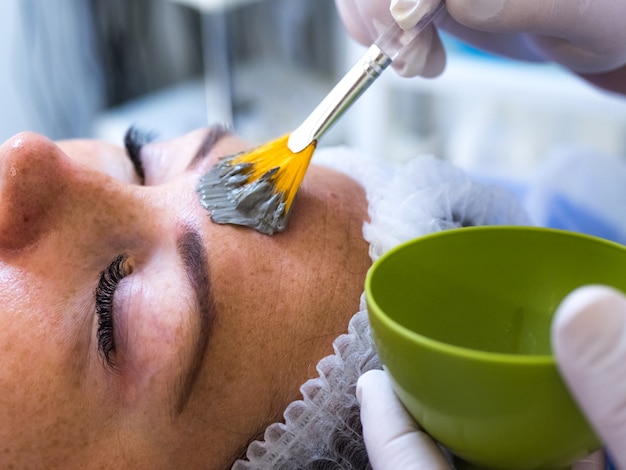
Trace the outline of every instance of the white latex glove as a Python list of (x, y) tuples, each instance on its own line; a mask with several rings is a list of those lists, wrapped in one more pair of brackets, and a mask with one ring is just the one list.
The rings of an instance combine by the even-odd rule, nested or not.
[(601, 286), (585, 286), (574, 291), (565, 298), (558, 308), (552, 327), (552, 344), (561, 374), (584, 413), (602, 441), (606, 444), (618, 468), (626, 470), (626, 297), (620, 292), (610, 288)]
[[(389, 8), (389, 0), (335, 0), (341, 18), (347, 30), (352, 37), (362, 44), (368, 46), (374, 42), (387, 26), (394, 21)], [(430, 25), (412, 42), (411, 47), (408, 48), (393, 61), (392, 66), (401, 76), (409, 77), (419, 75), (426, 77), (433, 77), (439, 75), (445, 67), (445, 53), (439, 36), (434, 26)], [(424, 16), (433, 11), (438, 4), (439, 0), (421, 0), (419, 6), (415, 7), (411, 13), (410, 19), (404, 22), (409, 28), (413, 26)]]
[(396, 396), (386, 372), (379, 370), (371, 370), (360, 376), (357, 386), (356, 394), (361, 406), (361, 417), (364, 440), (372, 468), (376, 470), (427, 470), (450, 469), (448, 462), (430, 436), (423, 431), (408, 414)]
[[(626, 0), (555, 0), (531, 2), (527, 0), (481, 0), (469, 2), (465, 0), (448, 0), (446, 4), (449, 14), (454, 20), (447, 19), (440, 23), (442, 28), (476, 46), (513, 57), (552, 61), (570, 69), (595, 84), (622, 93), (626, 93)], [(396, 16), (402, 16), (400, 12), (396, 10)]]
[[(446, 0), (447, 14), (437, 19), (438, 27), (479, 48), (513, 58), (540, 61), (552, 61), (570, 69), (582, 77), (599, 86), (626, 94), (626, 0), (559, 0), (539, 1), (517, 0)], [(388, 21), (385, 15), (387, 7), (400, 26), (406, 29), (416, 24), (434, 0), (336, 0), (340, 14), (349, 32), (361, 42), (370, 43), (375, 37), (370, 24)], [(415, 53), (417, 60), (407, 53), (406, 62), (416, 60), (415, 64), (405, 66), (407, 71), (404, 75), (416, 75), (435, 76), (443, 70), (444, 61), (440, 56), (443, 52), (440, 41), (424, 37)]]

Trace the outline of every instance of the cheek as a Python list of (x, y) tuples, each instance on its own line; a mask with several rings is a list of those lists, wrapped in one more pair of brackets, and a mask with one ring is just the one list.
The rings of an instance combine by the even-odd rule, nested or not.
[(88, 423), (95, 421), (88, 416), (83, 401), (85, 384), (79, 367), (71, 359), (74, 352), (54, 323), (45, 323), (44, 316), (54, 317), (55, 312), (46, 311), (45, 303), (36, 308), (31, 304), (36, 296), (31, 292), (29, 306), (4, 303), (0, 315), (3, 327), (0, 331), (0, 350), (2, 354), (2, 366), (0, 370), (0, 441), (4, 450), (0, 454), (0, 468), (29, 468), (40, 465), (43, 460), (53, 468), (53, 462), (66, 462), (72, 455), (96, 440)]

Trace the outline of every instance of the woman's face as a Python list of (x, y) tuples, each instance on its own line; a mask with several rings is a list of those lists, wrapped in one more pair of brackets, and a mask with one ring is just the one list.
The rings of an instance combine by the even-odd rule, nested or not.
[(224, 468), (266, 425), (279, 419), (287, 403), (298, 398), (298, 387), (313, 374), (318, 359), (332, 352), (331, 342), (345, 330), (349, 317), (356, 312), (369, 260), (360, 229), (367, 213), (363, 190), (350, 178), (312, 165), (303, 183), (286, 232), (270, 237), (246, 228), (213, 224), (194, 191), (199, 179), (219, 157), (246, 149), (247, 145), (217, 128), (196, 131), (175, 140), (144, 145), (139, 154), (145, 175), (144, 185), (123, 148), (92, 141), (53, 142), (34, 134), (18, 134), (0, 147), (0, 468), (22, 468)]

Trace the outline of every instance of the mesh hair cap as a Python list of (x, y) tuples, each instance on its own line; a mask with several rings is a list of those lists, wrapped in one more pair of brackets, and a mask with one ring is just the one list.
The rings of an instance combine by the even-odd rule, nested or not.
[[(318, 150), (313, 162), (328, 166), (352, 176), (366, 188), (369, 207), (370, 222), (366, 223), (363, 230), (365, 240), (370, 243), (370, 255), (374, 261), (393, 246), (416, 237), (441, 230), (470, 225), (528, 225), (529, 220), (517, 200), (502, 189), (472, 182), (464, 172), (450, 164), (429, 156), (419, 157), (403, 164), (367, 160), (363, 155), (339, 147)], [(309, 380), (301, 386), (302, 399), (289, 404), (284, 413), (284, 422), (271, 424), (266, 430), (263, 441), (254, 441), (248, 447), (245, 460), (239, 460), (232, 466), (233, 470), (255, 469), (280, 470), (311, 469), (370, 469), (362, 436), (358, 402), (355, 395), (357, 379), (365, 372), (381, 366), (371, 335), (364, 295), (362, 295), (360, 309), (349, 322), (347, 333), (340, 336), (333, 342), (334, 354), (324, 358), (316, 365), (319, 376)]]

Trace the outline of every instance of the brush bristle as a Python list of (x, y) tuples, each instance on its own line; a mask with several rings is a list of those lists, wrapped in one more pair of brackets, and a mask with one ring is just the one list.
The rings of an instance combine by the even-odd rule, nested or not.
[(244, 225), (270, 235), (278, 231), (283, 231), (294, 200), (308, 167), (315, 148), (315, 142), (299, 153), (292, 153), (287, 145), (289, 134), (250, 151), (224, 158), (201, 178), (198, 188), (202, 205), (210, 211), (212, 220), (217, 223)]
[(286, 213), (289, 211), (309, 165), (313, 153), (315, 149), (315, 144), (311, 144), (299, 153), (293, 153), (288, 146), (289, 133), (276, 140), (256, 148), (249, 152), (243, 153), (233, 158), (232, 165), (247, 163), (252, 164), (249, 170), (247, 182), (255, 181), (274, 169), (278, 168), (271, 180), (276, 193), (282, 194)]

